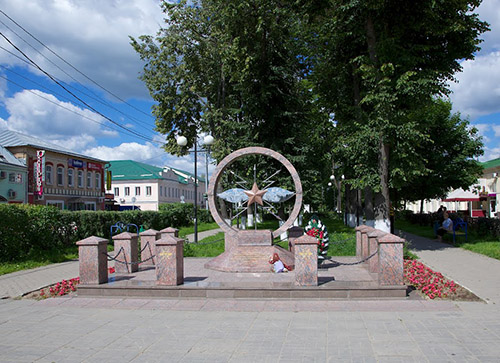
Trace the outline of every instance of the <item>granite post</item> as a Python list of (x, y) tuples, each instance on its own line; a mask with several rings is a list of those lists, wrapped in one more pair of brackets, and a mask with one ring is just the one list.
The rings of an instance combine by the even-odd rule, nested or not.
[(98, 237), (92, 236), (79, 241), (75, 244), (78, 246), (79, 258), (79, 275), (81, 284), (100, 284), (108, 282), (108, 272), (107, 268), (108, 264), (107, 257), (107, 246), (108, 240)]
[(295, 240), (295, 285), (302, 286), (317, 286), (318, 282), (318, 246), (316, 238), (308, 235), (304, 235)]
[(139, 271), (138, 270), (138, 235), (127, 232), (123, 232), (123, 233), (113, 236), (115, 257), (115, 270), (117, 274), (125, 274)]
[(169, 285), (173, 286), (183, 284), (184, 277), (183, 264), (183, 246), (184, 240), (170, 235), (163, 237), (155, 242), (156, 254), (156, 270), (157, 284), (162, 285)]
[(289, 248), (290, 252), (294, 253), (295, 249), (295, 243), (296, 239), (304, 235), (304, 231), (302, 227), (294, 226), (288, 229), (288, 234)]
[(155, 265), (156, 261), (155, 252), (155, 241), (161, 238), (161, 232), (153, 229), (149, 229), (140, 233), (141, 255), (141, 261), (143, 266), (150, 266)]
[(366, 225), (362, 225), (355, 228), (356, 238), (356, 256), (361, 259), (362, 255), (363, 247), (364, 243), (367, 243), (367, 239), (366, 234), (374, 230), (372, 227)]
[(179, 230), (175, 228), (171, 227), (166, 227), (168, 228), (165, 228), (160, 231), (161, 235), (161, 238), (168, 236), (166, 235), (171, 235), (177, 238), (179, 237)]
[(403, 252), (403, 245), (405, 240), (392, 234), (386, 234), (383, 236), (378, 238), (378, 259), (379, 269), (378, 273), (379, 281), (379, 285), (404, 285)]
[[(379, 247), (378, 243), (378, 239), (387, 234), (388, 233), (376, 229), (372, 229), (372, 231), (367, 234), (368, 240), (368, 253), (366, 257), (370, 256), (376, 252), (378, 247)], [(379, 273), (379, 253), (374, 254), (369, 260), (365, 262), (368, 266), (368, 271), (374, 273)]]

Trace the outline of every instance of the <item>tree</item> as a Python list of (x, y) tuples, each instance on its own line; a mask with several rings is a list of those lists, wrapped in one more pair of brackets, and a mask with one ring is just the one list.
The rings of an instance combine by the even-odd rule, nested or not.
[[(476, 182), (482, 173), (482, 166), (474, 160), (483, 153), (482, 148), (483, 144), (476, 128), (470, 126), (468, 121), (461, 118), (459, 113), (451, 114), (451, 103), (437, 98), (429, 107), (418, 110), (410, 117), (419, 123), (428, 135), (428, 140), (416, 146), (422, 167), (418, 169), (423, 170), (421, 176), (415, 176), (408, 180), (393, 180), (394, 190), (398, 193), (393, 195), (393, 200), (413, 201), (438, 198), (444, 197), (450, 189), (467, 188)], [(400, 163), (398, 155), (394, 155), (395, 163)]]
[[(486, 23), (480, 21), (473, 11), (481, 1), (460, 0), (449, 2), (428, 0), (416, 2), (410, 2), (393, 0), (375, 1), (334, 0), (320, 8), (313, 19), (312, 54), (320, 54), (313, 57), (316, 89), (325, 104), (338, 120), (337, 132), (341, 141), (334, 150), (335, 161), (344, 161), (346, 175), (353, 186), (359, 188), (370, 186), (379, 192), (378, 213), (383, 220), (388, 221), (389, 205), (389, 189), (395, 180), (411, 180), (413, 176), (425, 174), (425, 166), (418, 162), (417, 146), (428, 137), (410, 116), (417, 110), (428, 105), (436, 95), (446, 95), (449, 91), (447, 84), (461, 68), (459, 61), (463, 59), (471, 59), (479, 48), (479, 35), (488, 29)], [(306, 2), (306, 7), (317, 2)], [(394, 154), (399, 156), (392, 161)]]
[(314, 185), (326, 179), (328, 171), (323, 167), (331, 139), (329, 133), (333, 127), (325, 114), (321, 112), (310, 85), (305, 78), (307, 70), (299, 52), (301, 25), (294, 8), (286, 2), (275, 0), (230, 0), (222, 2), (213, 0), (200, 0), (192, 2), (182, 1), (176, 4), (163, 2), (166, 26), (160, 30), (156, 37), (142, 36), (137, 40), (132, 38), (132, 45), (145, 63), (142, 79), (157, 103), (153, 108), (157, 130), (167, 136), (166, 151), (177, 154), (185, 152), (176, 145), (175, 138), (178, 133), (186, 136), (191, 146), (199, 131), (208, 131), (217, 139), (212, 149), (213, 156), (219, 160), (236, 149), (247, 146), (264, 146), (280, 152), (294, 164), (303, 180), (305, 197), (310, 202), (320, 201), (320, 197)]

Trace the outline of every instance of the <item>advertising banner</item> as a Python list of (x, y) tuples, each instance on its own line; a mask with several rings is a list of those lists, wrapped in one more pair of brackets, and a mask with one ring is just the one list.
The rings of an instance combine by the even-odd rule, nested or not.
[(68, 159), (68, 166), (76, 168), (84, 168), (86, 163), (84, 161), (76, 159)]
[(36, 178), (35, 179), (36, 183), (35, 194), (39, 196), (43, 196), (43, 188), (45, 180), (45, 150), (37, 150)]
[(90, 162), (87, 162), (87, 169), (90, 170), (101, 171), (103, 168), (101, 164), (94, 163)]

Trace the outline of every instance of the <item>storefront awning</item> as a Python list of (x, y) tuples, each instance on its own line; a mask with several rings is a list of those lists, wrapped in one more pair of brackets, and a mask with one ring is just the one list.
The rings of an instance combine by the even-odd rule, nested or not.
[(476, 193), (469, 191), (464, 191), (464, 190), (460, 188), (455, 190), (454, 190), (447, 195), (442, 201), (445, 202), (453, 202), (472, 201), (479, 201), (480, 199), (479, 195)]

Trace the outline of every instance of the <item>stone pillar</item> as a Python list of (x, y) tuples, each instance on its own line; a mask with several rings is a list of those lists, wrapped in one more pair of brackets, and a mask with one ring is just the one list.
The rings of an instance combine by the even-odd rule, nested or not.
[[(113, 236), (115, 257), (115, 270), (117, 274), (125, 274), (139, 271), (138, 270), (138, 235), (127, 232), (123, 232), (123, 233)], [(136, 263), (129, 264), (134, 261)], [(126, 264), (121, 262), (128, 262)]]
[(156, 268), (157, 284), (164, 285), (178, 285), (183, 284), (184, 275), (183, 266), (183, 240), (172, 235), (165, 236), (155, 242), (156, 254)]
[(108, 282), (107, 257), (107, 246), (108, 240), (98, 237), (92, 236), (79, 241), (75, 244), (78, 246), (79, 258), (79, 275), (81, 284), (100, 284)]
[(155, 255), (155, 241), (161, 238), (161, 232), (153, 229), (149, 229), (141, 233), (140, 232), (141, 246), (141, 261), (146, 261), (141, 263), (144, 266), (151, 266), (156, 264), (156, 257), (150, 257)]
[(366, 225), (362, 225), (355, 228), (356, 234), (356, 256), (361, 259), (363, 248), (363, 243), (367, 243), (367, 239), (366, 235), (373, 230), (373, 228)]
[(318, 250), (317, 239), (308, 235), (304, 235), (295, 240), (295, 284), (299, 286), (317, 286), (318, 282)]
[(288, 234), (289, 248), (290, 252), (294, 253), (295, 249), (295, 240), (305, 234), (303, 228), (296, 226), (292, 227), (288, 229)]
[(167, 235), (171, 235), (177, 238), (179, 237), (179, 230), (175, 228), (171, 227), (166, 227), (168, 228), (165, 228), (160, 231), (161, 235), (161, 238), (163, 238), (167, 236)]
[[(368, 240), (367, 247), (368, 245), (367, 253), (366, 257), (370, 256), (377, 251), (378, 245), (378, 239), (387, 234), (387, 233), (379, 230), (373, 229), (367, 234)], [(376, 274), (379, 270), (378, 259), (379, 255), (378, 253), (373, 256), (367, 261), (365, 262), (368, 266), (368, 271)]]
[(397, 236), (390, 234), (386, 234), (383, 236), (378, 238), (378, 259), (379, 269), (378, 273), (379, 279), (379, 285), (404, 285), (403, 255), (403, 245), (405, 240)]

